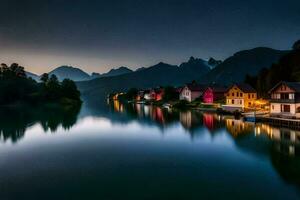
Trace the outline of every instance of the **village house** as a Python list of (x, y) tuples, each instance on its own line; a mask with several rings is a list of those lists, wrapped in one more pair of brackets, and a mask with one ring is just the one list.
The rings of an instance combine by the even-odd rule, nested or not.
[(151, 89), (150, 92), (150, 96), (151, 100), (158, 101), (162, 100), (164, 92), (164, 89), (162, 88), (154, 88), (156, 89)]
[(153, 100), (151, 94), (150, 95), (150, 90), (146, 90), (148, 91), (144, 91), (144, 99), (148, 101)]
[(275, 85), (269, 92), (270, 96), (271, 96), (270, 103), (270, 115), (273, 116), (291, 118), (300, 118), (300, 83), (298, 82), (286, 82), (282, 81)]
[(144, 96), (147, 91), (141, 90), (139, 91), (138, 92), (136, 98), (137, 101), (141, 101), (144, 100)]
[(216, 101), (225, 100), (225, 94), (227, 90), (225, 87), (217, 86), (210, 86), (205, 89), (203, 96), (203, 102), (209, 104), (215, 103)]
[(181, 89), (180, 94), (179, 96), (180, 100), (185, 100), (189, 102), (191, 102), (198, 98), (200, 98), (203, 94), (204, 91), (206, 87), (203, 85), (199, 85), (195, 83), (190, 83), (192, 84), (187, 84)]
[(244, 111), (244, 109), (254, 108), (255, 106), (255, 102), (257, 98), (257, 95), (256, 90), (249, 85), (244, 83), (239, 83), (241, 84), (235, 84), (230, 87), (227, 91), (225, 95), (226, 97), (226, 105), (222, 106), (224, 110), (231, 111)]

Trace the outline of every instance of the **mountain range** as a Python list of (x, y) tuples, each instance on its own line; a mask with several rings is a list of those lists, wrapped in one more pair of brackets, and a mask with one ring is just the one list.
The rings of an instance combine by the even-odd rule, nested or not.
[[(133, 72), (132, 70), (126, 67), (121, 67), (114, 69), (112, 69), (108, 72), (102, 74), (94, 72), (90, 75), (84, 71), (79, 68), (74, 67), (70, 66), (60, 66), (49, 72), (47, 73), (51, 76), (52, 74), (56, 75), (59, 80), (62, 81), (62, 80), (67, 78), (76, 81), (84, 81), (91, 80), (97, 78), (105, 77), (116, 76), (128, 73)], [(26, 72), (27, 77), (29, 77), (37, 81), (40, 81), (41, 76), (30, 72)]]
[(101, 74), (99, 73), (92, 73), (91, 78), (92, 79), (104, 77), (116, 76), (129, 73), (133, 72), (134, 71), (126, 67), (122, 66), (123, 67), (120, 67), (116, 69), (111, 69), (109, 72)]
[(140, 88), (146, 88), (170, 85), (179, 86), (192, 81), (195, 80), (199, 83), (203, 83), (207, 84), (216, 83), (224, 85), (228, 85), (234, 82), (242, 82), (247, 74), (251, 75), (255, 75), (263, 68), (269, 68), (272, 64), (277, 62), (282, 56), (290, 51), (284, 51), (263, 47), (253, 49), (241, 51), (236, 53), (223, 61), (220, 61), (212, 58), (207, 61), (197, 58), (192, 57), (186, 62), (184, 62), (178, 66), (165, 63), (159, 63), (153, 66), (122, 75), (111, 77), (104, 77), (86, 81), (78, 82), (77, 84), (82, 93), (83, 96), (87, 98), (94, 97), (99, 97), (99, 100), (106, 95), (112, 92), (125, 91), (131, 87)]
[(281, 57), (290, 51), (283, 51), (271, 49), (271, 48), (260, 47), (255, 49), (246, 50), (238, 52), (226, 59), (220, 63), (208, 73), (203, 75), (197, 80), (200, 82), (208, 83), (229, 84), (233, 82), (239, 82), (244, 81), (246, 75), (255, 75), (263, 68), (269, 68), (272, 64), (277, 62)]
[(124, 91), (132, 87), (141, 88), (145, 88), (154, 87), (162, 85), (179, 85), (186, 82), (197, 79), (199, 75), (208, 73), (210, 71), (210, 67), (207, 62), (201, 59), (196, 59), (191, 57), (188, 62), (181, 64), (180, 66), (167, 64), (162, 62), (150, 67), (130, 73), (117, 76), (99, 78), (88, 81), (78, 82), (77, 84), (83, 95), (91, 97), (95, 95), (100, 98), (106, 95), (111, 92)]
[[(173, 65), (161, 62), (155, 65), (148, 67), (142, 67), (134, 71), (126, 67), (121, 67), (114, 69), (102, 74), (96, 73), (89, 74), (78, 68), (67, 66), (62, 66), (55, 69), (48, 74), (55, 74), (59, 80), (66, 78), (76, 81), (81, 93), (86, 97), (103, 97), (112, 92), (125, 91), (131, 87), (142, 88), (146, 88), (170, 85), (179, 86), (192, 81), (195, 80), (199, 83), (203, 83), (207, 84), (216, 83), (225, 85), (229, 85), (231, 83), (244, 81), (246, 74), (255, 75), (263, 68), (269, 68), (272, 64), (277, 62), (281, 57), (289, 52), (263, 47), (259, 47), (253, 49), (240, 51), (231, 56), (223, 61), (211, 58), (207, 61), (199, 58), (190, 57), (188, 61), (184, 62), (179, 65)], [(39, 76), (29, 72), (27, 72), (27, 76), (39, 81)]]

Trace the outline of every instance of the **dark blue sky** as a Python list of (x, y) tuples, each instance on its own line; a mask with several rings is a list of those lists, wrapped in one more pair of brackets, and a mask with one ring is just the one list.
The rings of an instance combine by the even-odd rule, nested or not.
[(174, 64), (178, 64), (192, 56), (204, 58), (214, 57), (218, 59), (223, 59), (240, 50), (261, 46), (266, 46), (279, 49), (289, 49), (294, 41), (300, 38), (300, 0), (294, 0), (159, 0), (122, 0), (118, 1), (74, 0), (0, 0), (0, 61), (9, 63), (16, 61), (35, 72), (40, 73), (64, 64), (80, 67), (90, 72), (94, 71), (103, 72), (112, 67), (123, 65), (133, 68), (150, 65), (162, 61)]

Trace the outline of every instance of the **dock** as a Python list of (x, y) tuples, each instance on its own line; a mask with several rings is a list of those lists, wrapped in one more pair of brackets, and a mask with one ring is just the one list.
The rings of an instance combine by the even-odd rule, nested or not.
[(293, 119), (281, 118), (265, 116), (257, 116), (256, 118), (256, 122), (259, 122), (268, 123), (275, 126), (279, 127), (283, 127), (295, 129), (300, 130), (300, 119)]

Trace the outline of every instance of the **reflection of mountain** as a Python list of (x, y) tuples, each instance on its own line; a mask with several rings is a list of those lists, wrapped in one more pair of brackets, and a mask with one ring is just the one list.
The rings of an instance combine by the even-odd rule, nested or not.
[(283, 154), (279, 154), (275, 152), (272, 152), (271, 157), (272, 164), (273, 166), (277, 171), (280, 175), (282, 179), (289, 183), (291, 183), (297, 185), (299, 188), (300, 186), (300, 161), (299, 157), (296, 157), (286, 156)]
[(0, 113), (0, 128), (1, 140), (5, 141), (9, 139), (13, 142), (16, 142), (24, 136), (27, 128), (31, 126), (36, 123), (40, 123), (45, 131), (49, 130), (54, 133), (60, 125), (65, 129), (69, 129), (75, 124), (77, 120), (77, 116), (80, 110), (80, 107), (74, 107), (70, 109), (67, 109), (59, 107), (53, 107), (49, 108), (41, 107), (35, 108), (26, 107), (24, 108), (15, 109), (9, 108), (1, 108)]

